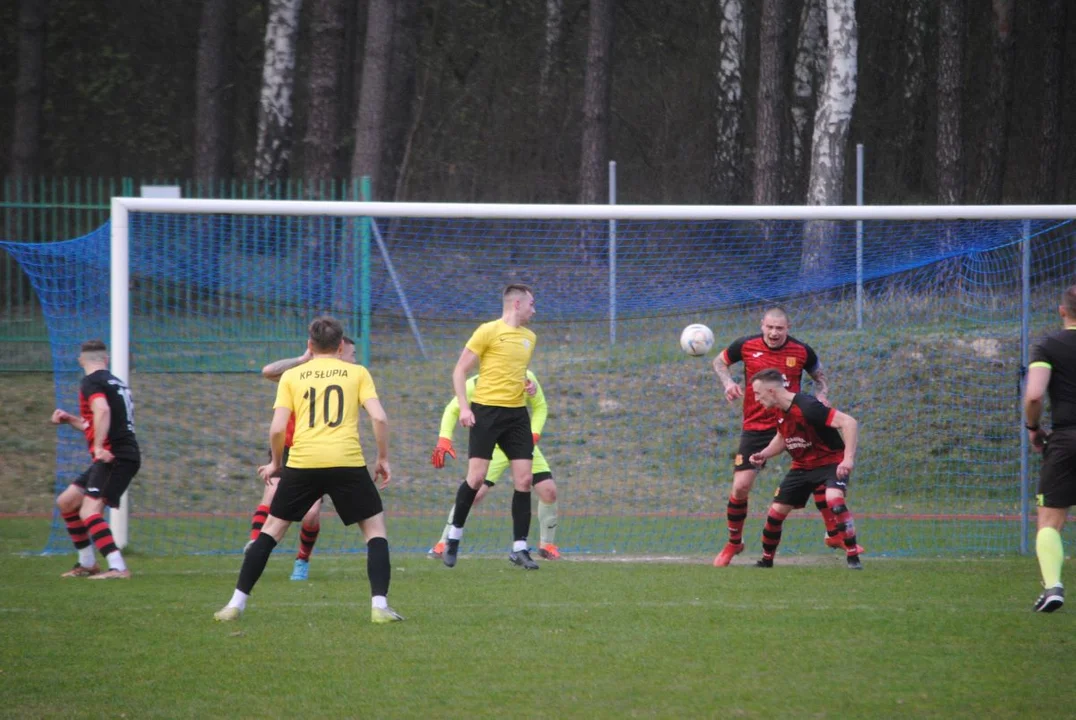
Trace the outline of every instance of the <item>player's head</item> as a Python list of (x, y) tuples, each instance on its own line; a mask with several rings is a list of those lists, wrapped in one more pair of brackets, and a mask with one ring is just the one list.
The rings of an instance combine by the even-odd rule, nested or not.
[(311, 352), (318, 354), (330, 354), (337, 353), (343, 340), (343, 329), (341, 323), (333, 317), (325, 315), (314, 318), (309, 327), (309, 344)]
[(107, 347), (103, 341), (95, 339), (83, 342), (80, 347), (80, 354), (78, 359), (79, 365), (85, 369), (87, 365), (102, 366), (107, 366), (108, 360), (108, 354)]
[(770, 408), (779, 404), (780, 398), (784, 395), (786, 379), (782, 372), (775, 368), (766, 368), (756, 373), (751, 379), (752, 388), (758, 402), (765, 408)]
[(789, 320), (786, 312), (781, 308), (776, 306), (767, 309), (762, 317), (761, 328), (763, 339), (767, 346), (775, 349), (781, 347), (787, 339), (789, 328)]
[(527, 284), (508, 284), (503, 291), (503, 306), (505, 313), (512, 313), (521, 325), (525, 325), (535, 314), (535, 305), (533, 291)]
[(343, 336), (339, 351), (339, 356), (341, 360), (353, 364), (357, 362), (356, 356), (355, 341), (351, 338), (347, 336)]
[(1063, 292), (1059, 309), (1063, 322), (1067, 326), (1076, 326), (1076, 285), (1072, 285)]

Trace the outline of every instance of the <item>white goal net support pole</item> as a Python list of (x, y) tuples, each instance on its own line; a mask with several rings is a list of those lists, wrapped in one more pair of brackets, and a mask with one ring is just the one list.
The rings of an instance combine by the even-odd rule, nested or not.
[[(419, 218), (489, 220), (628, 221), (924, 221), (971, 220), (975, 221), (1066, 220), (1076, 218), (1076, 205), (942, 206), (751, 206), (488, 204), (295, 201), (115, 197), (111, 204), (111, 272), (110, 329), (112, 372), (123, 381), (129, 381), (130, 369), (129, 213), (141, 213), (323, 217), (328, 218)], [(130, 509), (125, 499), (120, 509), (112, 514), (112, 528), (117, 543), (122, 547), (129, 543), (128, 520)]]

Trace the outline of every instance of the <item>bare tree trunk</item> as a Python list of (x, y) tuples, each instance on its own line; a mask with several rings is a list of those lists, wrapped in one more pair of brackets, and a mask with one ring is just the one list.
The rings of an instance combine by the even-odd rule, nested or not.
[[(811, 173), (807, 199), (809, 205), (837, 205), (842, 203), (846, 152), (850, 125), (858, 87), (858, 34), (854, 0), (826, 0), (828, 57), (827, 73), (815, 118), (812, 145)], [(829, 222), (812, 222), (807, 225), (801, 259), (801, 273), (805, 275), (827, 274), (832, 268), (833, 245), (836, 240), (836, 224)]]
[(937, 90), (938, 94), (937, 167), (938, 203), (943, 204), (959, 204), (963, 202), (964, 192), (963, 167), (962, 118), (963, 60), (965, 27), (964, 12), (964, 0), (941, 0), (940, 7)]
[(563, 0), (545, 0), (545, 16), (544, 39), (540, 58), (539, 75), (539, 106), (544, 109), (549, 107), (551, 100), (551, 81), (553, 70), (557, 63), (563, 20)]
[(606, 164), (608, 160), (608, 144), (611, 86), (611, 74), (615, 0), (589, 0), (590, 15), (588, 44), (584, 85), (582, 146), (579, 181), (579, 203), (590, 204), (601, 202), (605, 195)]
[(897, 125), (895, 142), (898, 153), (901, 181), (907, 189), (914, 191), (921, 186), (922, 153), (919, 149), (919, 140), (922, 132), (925, 113), (923, 106), (923, 98), (926, 81), (926, 60), (924, 48), (927, 36), (927, 24), (928, 0), (908, 0), (906, 19), (906, 32), (902, 46), (903, 69), (902, 106), (902, 116)]
[(1014, 0), (993, 0), (995, 31), (992, 38), (990, 79), (986, 111), (987, 120), (979, 144), (978, 183), (975, 198), (975, 204), (1000, 204), (1002, 197), (1013, 95), (1014, 45), (1012, 36)]
[(227, 178), (231, 175), (234, 99), (233, 57), (235, 40), (235, 0), (204, 0), (199, 30), (196, 89), (194, 175), (197, 180), (205, 182)]
[(1042, 66), (1043, 94), (1038, 166), (1036, 176), (1033, 201), (1037, 203), (1050, 203), (1056, 201), (1058, 161), (1060, 155), (1061, 109), (1062, 80), (1064, 72), (1064, 42), (1067, 18), (1066, 0), (1047, 0), (1044, 11), (1046, 31), (1043, 37), (1044, 51)]
[(392, 0), (369, 0), (367, 26), (360, 98), (356, 129), (355, 145), (351, 163), (352, 177), (370, 176), (373, 198), (380, 198), (380, 169), (382, 150), (385, 134), (385, 123), (391, 56), (393, 27), (395, 15)]
[(719, 204), (737, 204), (744, 198), (743, 137), (743, 79), (745, 48), (744, 37), (744, 15), (743, 0), (719, 0), (718, 7), (721, 14), (720, 25), (720, 51), (715, 77), (716, 87), (714, 113), (717, 124), (717, 131), (710, 175), (710, 195), (713, 202)]
[(255, 175), (259, 182), (287, 178), (292, 140), (292, 97), (300, 13), (302, 0), (270, 0), (265, 39), (265, 51), (258, 121), (257, 144), (255, 159)]
[(388, 87), (386, 140), (383, 154), (382, 187), (387, 199), (399, 199), (400, 184), (399, 180), (403, 174), (403, 164), (407, 155), (407, 143), (414, 116), (416, 101), (416, 73), (419, 39), (418, 0), (396, 0), (390, 69), (390, 82)]
[(307, 194), (312, 197), (318, 192), (318, 181), (330, 180), (338, 176), (337, 152), (340, 135), (342, 111), (341, 104), (345, 35), (346, 0), (313, 0), (311, 23), (311, 43), (308, 73), (309, 107), (303, 154), (304, 173)]
[(12, 146), (11, 174), (17, 178), (23, 177), (27, 178), (40, 172), (42, 126), (45, 74), (44, 50), (48, 5), (45, 0), (21, 0), (18, 23), (18, 73), (15, 85), (14, 132)]
[(784, 49), (786, 0), (763, 0), (760, 34), (761, 38), (755, 148), (754, 204), (759, 205), (775, 205), (780, 203), (782, 142), (781, 121), (783, 112), (784, 80)]
[(800, 20), (796, 54), (793, 69), (792, 95), (790, 112), (792, 127), (791, 171), (785, 174), (787, 185), (784, 196), (791, 202), (801, 203), (806, 194), (810, 169), (811, 142), (814, 114), (817, 108), (817, 98), (824, 81), (826, 70), (826, 23), (825, 0), (804, 0)]

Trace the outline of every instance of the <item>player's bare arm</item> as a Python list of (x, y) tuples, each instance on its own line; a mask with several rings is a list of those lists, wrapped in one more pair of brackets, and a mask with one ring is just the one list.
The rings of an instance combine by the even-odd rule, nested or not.
[(102, 396), (96, 396), (91, 401), (91, 409), (93, 417), (93, 426), (96, 430), (94, 436), (93, 456), (95, 460), (108, 463), (114, 460), (113, 454), (104, 447), (111, 421), (111, 412), (107, 400)]
[(472, 427), (475, 421), (466, 392), (467, 377), (478, 363), (479, 359), (474, 352), (465, 347), (462, 352), (453, 371), (453, 384), (460, 410), (459, 424), (464, 427)]
[(742, 388), (732, 378), (729, 365), (725, 362), (724, 353), (719, 353), (714, 359), (712, 364), (715, 372), (724, 389), (727, 401), (731, 403), (743, 396)]
[(309, 347), (300, 357), (282, 359), (266, 365), (262, 369), (262, 374), (264, 378), (273, 382), (279, 382), (280, 378), (284, 372), (307, 362), (311, 359), (312, 355)]
[(379, 488), (384, 489), (389, 483), (391, 479), (391, 470), (389, 462), (389, 427), (387, 415), (378, 398), (370, 398), (362, 405), (371, 419), (378, 454), (374, 474), (375, 481), (378, 481)]
[(1024, 398), (1024, 405), (1025, 421), (1031, 445), (1035, 451), (1041, 451), (1045, 445), (1047, 433), (1040, 425), (1044, 407), (1044, 399), (1051, 375), (1051, 368), (1042, 363), (1031, 366), (1028, 370)]
[(66, 424), (79, 431), (84, 431), (86, 428), (86, 423), (81, 417), (73, 415), (65, 410), (59, 408), (55, 410), (50, 418), (50, 422), (55, 425)]
[(272, 482), (274, 474), (280, 469), (282, 462), (286, 433), (292, 410), (282, 407), (274, 408), (274, 413), (270, 428), (270, 444), (271, 458), (269, 464), (258, 467), (258, 473), (267, 485)]
[(827, 398), (829, 389), (828, 378), (823, 368), (819, 365), (814, 371), (808, 373), (816, 385), (816, 390), (815, 395), (818, 400), (824, 404), (827, 404)]
[(858, 423), (854, 417), (836, 410), (830, 422), (831, 427), (837, 429), (840, 434), (845, 445), (842, 462), (837, 467), (837, 475), (839, 479), (847, 479), (854, 468), (858, 439)]
[(786, 444), (783, 436), (778, 433), (774, 437), (766, 447), (760, 451), (751, 455), (749, 459), (750, 463), (757, 466), (761, 466), (770, 458), (778, 456), (785, 450)]

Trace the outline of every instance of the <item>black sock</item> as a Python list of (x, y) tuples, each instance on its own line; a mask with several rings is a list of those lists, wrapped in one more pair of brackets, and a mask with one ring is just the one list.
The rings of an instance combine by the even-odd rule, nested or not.
[(367, 544), (368, 553), (367, 568), (372, 596), (387, 596), (390, 582), (391, 568), (388, 542), (386, 538), (374, 537)]
[(470, 487), (465, 480), (460, 486), (457, 493), (453, 518), (453, 526), (457, 528), (463, 528), (470, 512), (478, 491)]
[(511, 512), (513, 520), (513, 526), (514, 540), (519, 541), (526, 541), (528, 535), (531, 522), (532, 513), (531, 508), (531, 491), (523, 492), (516, 490), (513, 496)]
[(263, 572), (270, 556), (277, 543), (273, 537), (263, 531), (257, 538), (245, 554), (236, 588), (238, 590), (249, 595)]

